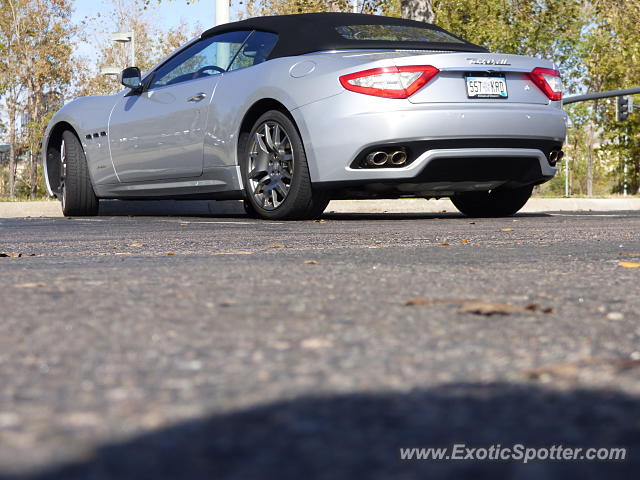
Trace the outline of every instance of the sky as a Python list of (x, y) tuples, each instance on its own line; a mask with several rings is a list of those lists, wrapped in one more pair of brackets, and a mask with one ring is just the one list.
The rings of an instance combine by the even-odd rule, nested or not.
[[(165, 29), (178, 26), (184, 19), (190, 27), (199, 23), (204, 30), (215, 25), (215, 6), (216, 0), (197, 0), (187, 4), (187, 0), (163, 0), (159, 5), (156, 0), (151, 0), (149, 7), (150, 12)], [(107, 0), (75, 0), (72, 21), (79, 24), (85, 17), (93, 17), (101, 10), (106, 10), (111, 2)], [(89, 57), (97, 51), (93, 45), (78, 41), (74, 54)], [(238, 17), (237, 7), (230, 12), (232, 21)]]
[[(190, 24), (194, 24), (199, 21), (206, 28), (214, 25), (215, 21), (215, 0), (198, 0), (190, 4), (185, 0), (163, 0), (159, 6), (152, 0), (149, 9), (156, 14), (163, 27), (174, 27), (180, 23), (182, 19), (187, 20)], [(74, 3), (75, 12), (73, 17), (74, 21), (80, 21), (86, 16), (94, 15), (99, 8), (109, 4), (109, 2), (104, 0), (76, 0)]]

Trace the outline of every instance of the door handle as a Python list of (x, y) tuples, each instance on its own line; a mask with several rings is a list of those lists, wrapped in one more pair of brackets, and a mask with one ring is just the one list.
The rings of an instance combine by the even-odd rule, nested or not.
[(203, 92), (201, 92), (187, 99), (188, 102), (195, 102), (193, 103), (199, 102), (205, 98), (206, 98), (207, 94)]

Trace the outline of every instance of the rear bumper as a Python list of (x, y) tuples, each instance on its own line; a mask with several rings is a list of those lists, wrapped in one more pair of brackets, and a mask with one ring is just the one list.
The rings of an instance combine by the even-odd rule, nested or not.
[[(404, 100), (385, 99), (346, 92), (292, 111), (301, 132), (306, 149), (312, 181), (321, 188), (336, 185), (361, 185), (374, 182), (429, 183), (428, 174), (435, 162), (439, 163), (448, 158), (477, 159), (478, 166), (495, 158), (535, 158), (540, 168), (540, 177), (528, 183), (539, 183), (554, 176), (557, 170), (550, 166), (546, 158), (548, 144), (562, 145), (566, 132), (565, 113), (553, 105), (507, 104), (494, 105), (469, 103), (453, 104), (430, 104), (416, 105)], [(373, 169), (353, 168), (353, 163), (363, 151), (381, 145), (428, 144), (446, 142), (447, 148), (429, 148), (416, 152), (414, 161), (406, 167)], [(514, 148), (512, 143), (525, 139), (527, 148)], [(448, 182), (466, 181), (453, 175)], [(465, 148), (450, 148), (458, 143)], [(502, 184), (511, 179), (500, 178)]]
[[(540, 149), (512, 149), (466, 148), (464, 149), (449, 149), (431, 150), (424, 153), (408, 166), (402, 169), (392, 168), (384, 168), (373, 170), (357, 170), (359, 179), (350, 178), (338, 181), (322, 181), (314, 184), (317, 188), (344, 192), (357, 190), (364, 194), (383, 196), (417, 195), (431, 197), (442, 197), (465, 191), (484, 191), (500, 187), (512, 188), (541, 183), (550, 179), (556, 174), (557, 169), (549, 164), (547, 157)], [(348, 168), (349, 173), (355, 169)]]

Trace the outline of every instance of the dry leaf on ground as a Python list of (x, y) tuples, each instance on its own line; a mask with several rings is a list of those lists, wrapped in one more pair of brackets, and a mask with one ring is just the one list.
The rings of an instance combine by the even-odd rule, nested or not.
[(556, 364), (528, 370), (523, 372), (526, 377), (532, 379), (544, 379), (550, 377), (554, 377), (571, 378), (577, 376), (578, 372), (578, 365), (574, 363), (567, 363), (563, 364)]
[(275, 249), (277, 249), (284, 248), (284, 244), (283, 244), (280, 242), (272, 242), (266, 246), (266, 248)]
[(459, 313), (470, 313), (478, 315), (490, 316), (495, 315), (507, 315), (521, 313), (527, 313), (527, 310), (520, 307), (509, 304), (494, 303), (486, 302), (472, 302), (462, 306), (459, 310)]
[(250, 251), (230, 251), (228, 252), (214, 252), (213, 255), (251, 255), (254, 253)]
[(18, 284), (12, 285), (13, 288), (38, 288), (46, 286), (46, 283), (42, 282), (32, 282), (34, 283), (30, 283)]
[(439, 246), (441, 246), (445, 247), (450, 246), (450, 244), (446, 242), (442, 242), (444, 243), (440, 243)]
[(405, 306), (435, 305), (444, 304), (455, 304), (464, 303), (475, 302), (475, 300), (467, 299), (424, 299), (419, 298), (415, 299), (409, 300), (405, 302)]
[(527, 305), (526, 304), (525, 309), (534, 312), (541, 312), (547, 314), (553, 313), (554, 309), (551, 307), (541, 307), (540, 304), (536, 303), (531, 303)]
[(618, 264), (620, 266), (627, 268), (640, 268), (640, 263), (636, 262), (619, 261)]
[(176, 254), (173, 252), (167, 252), (166, 255), (169, 256), (173, 256)]
[(22, 257), (22, 253), (8, 252), (0, 252), (0, 257), (7, 258), (18, 258)]
[(317, 349), (328, 348), (332, 346), (332, 344), (329, 340), (321, 338), (309, 338), (301, 341), (301, 347), (304, 349)]
[(504, 232), (508, 232), (513, 231), (513, 228), (502, 228), (501, 231)]
[(318, 261), (314, 260), (308, 260), (304, 261), (304, 264), (311, 264), (313, 265), (318, 264)]

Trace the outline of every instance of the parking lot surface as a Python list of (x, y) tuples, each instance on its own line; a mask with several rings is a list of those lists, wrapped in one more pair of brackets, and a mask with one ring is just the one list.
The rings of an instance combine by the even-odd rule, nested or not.
[[(129, 217), (0, 219), (0, 290), (2, 294), (0, 330), (0, 478), (109, 479), (416, 479), (420, 478), (495, 479), (636, 478), (640, 464), (640, 219), (637, 212), (523, 214), (503, 219), (469, 219), (456, 214), (327, 214), (318, 222), (265, 222), (238, 215), (166, 217)], [(472, 447), (522, 444), (529, 446), (627, 447), (627, 460), (614, 462), (400, 461), (400, 447), (447, 447), (462, 443)]]

